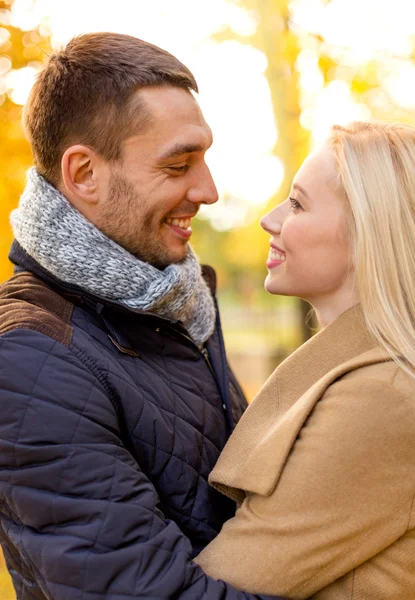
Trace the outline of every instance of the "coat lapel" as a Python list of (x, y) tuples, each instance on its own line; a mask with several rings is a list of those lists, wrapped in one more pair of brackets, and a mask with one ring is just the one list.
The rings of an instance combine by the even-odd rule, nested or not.
[(353, 307), (302, 346), (277, 368), (248, 408), (224, 449), (210, 477), (210, 483), (222, 492), (241, 503), (246, 493), (256, 493), (267, 496), (273, 492), (280, 476), (289, 453), (302, 427), (318, 401), (331, 383), (346, 373), (357, 368), (390, 359), (383, 350), (379, 349), (365, 327), (360, 307)]

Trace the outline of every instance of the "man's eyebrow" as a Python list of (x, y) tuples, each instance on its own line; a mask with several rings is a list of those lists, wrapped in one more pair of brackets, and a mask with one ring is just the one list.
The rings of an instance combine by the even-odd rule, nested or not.
[(293, 183), (293, 189), (297, 189), (307, 198), (311, 201), (311, 200), (305, 189), (303, 187), (296, 183)]
[(164, 152), (160, 157), (161, 160), (165, 160), (177, 157), (186, 154), (196, 152), (201, 152), (206, 150), (206, 146), (199, 144), (191, 144), (187, 143), (187, 144), (178, 143), (169, 149)]

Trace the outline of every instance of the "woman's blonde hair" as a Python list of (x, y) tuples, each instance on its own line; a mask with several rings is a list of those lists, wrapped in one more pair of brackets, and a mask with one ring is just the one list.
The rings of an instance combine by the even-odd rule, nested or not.
[(354, 264), (357, 284), (364, 316), (371, 333), (401, 367), (415, 378), (415, 127), (403, 124), (355, 122), (346, 127), (334, 126), (328, 140), (334, 152), (341, 186), (350, 204), (352, 214), (351, 233), (354, 246)]

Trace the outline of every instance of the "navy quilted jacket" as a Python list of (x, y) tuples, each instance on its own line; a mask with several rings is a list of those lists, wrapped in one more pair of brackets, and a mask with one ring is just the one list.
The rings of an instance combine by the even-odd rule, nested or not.
[[(180, 324), (90, 296), (77, 287), (65, 285), (45, 273), (15, 242), (11, 256), (19, 271), (0, 288), (0, 537), (19, 600), (86, 600), (147, 598), (220, 599), (234, 600), (254, 597), (208, 577), (190, 559), (218, 534), (223, 522), (235, 513), (233, 503), (208, 486), (207, 477), (246, 403), (240, 389), (227, 367), (219, 321), (204, 356)], [(212, 280), (213, 271), (206, 271)]]

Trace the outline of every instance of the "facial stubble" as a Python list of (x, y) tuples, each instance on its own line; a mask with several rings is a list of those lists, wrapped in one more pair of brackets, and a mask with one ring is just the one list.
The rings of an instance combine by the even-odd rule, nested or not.
[(139, 195), (132, 184), (124, 176), (113, 173), (110, 179), (108, 200), (103, 211), (100, 229), (109, 237), (140, 260), (148, 263), (159, 269), (163, 269), (174, 261), (171, 256), (168, 248), (163, 245), (160, 239), (160, 222), (155, 220), (154, 213), (146, 199)]

